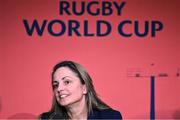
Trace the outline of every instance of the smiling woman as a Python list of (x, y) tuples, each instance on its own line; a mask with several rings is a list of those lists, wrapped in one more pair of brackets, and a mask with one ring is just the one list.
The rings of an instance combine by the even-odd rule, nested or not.
[(93, 119), (122, 119), (122, 117), (119, 111), (114, 110), (97, 97), (96, 92), (92, 83), (92, 79), (91, 78), (84, 68), (79, 64), (72, 61), (63, 61), (54, 66), (54, 68), (52, 74), (52, 89), (53, 87), (54, 96), (52, 106), (50, 111), (45, 113), (42, 113), (39, 118), (42, 119)]

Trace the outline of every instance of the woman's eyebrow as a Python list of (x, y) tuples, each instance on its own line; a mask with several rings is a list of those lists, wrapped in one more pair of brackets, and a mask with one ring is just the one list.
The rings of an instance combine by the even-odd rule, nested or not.
[(70, 76), (65, 76), (61, 79), (64, 80), (64, 79), (70, 77), (68, 78), (73, 78)]
[(58, 81), (54, 80), (53, 79), (53, 83), (60, 83)]

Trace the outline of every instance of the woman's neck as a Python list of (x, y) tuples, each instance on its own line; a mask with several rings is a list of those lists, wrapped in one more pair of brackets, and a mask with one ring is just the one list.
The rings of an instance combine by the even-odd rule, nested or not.
[(87, 105), (85, 99), (85, 98), (84, 96), (81, 100), (75, 103), (74, 103), (71, 105), (67, 107), (68, 114), (70, 115), (71, 119), (87, 119), (88, 115)]

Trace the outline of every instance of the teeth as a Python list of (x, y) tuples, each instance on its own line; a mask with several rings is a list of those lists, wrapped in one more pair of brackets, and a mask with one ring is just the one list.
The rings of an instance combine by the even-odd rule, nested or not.
[(60, 98), (64, 98), (68, 96), (69, 95), (61, 95)]

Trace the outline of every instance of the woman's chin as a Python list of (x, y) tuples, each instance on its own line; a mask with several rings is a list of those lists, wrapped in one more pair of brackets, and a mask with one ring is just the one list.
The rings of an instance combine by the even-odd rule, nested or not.
[(64, 101), (61, 101), (60, 99), (59, 103), (60, 105), (65, 107), (69, 105), (70, 103), (70, 102), (62, 100)]

